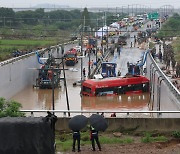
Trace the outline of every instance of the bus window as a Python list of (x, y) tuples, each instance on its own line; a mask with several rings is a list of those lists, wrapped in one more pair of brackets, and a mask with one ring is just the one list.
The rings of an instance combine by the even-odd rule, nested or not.
[(115, 88), (113, 87), (109, 87), (111, 88), (97, 88), (95, 94), (97, 96), (103, 96), (109, 94), (114, 94), (115, 92), (114, 93)]
[(134, 91), (142, 90), (143, 86), (142, 88), (142, 84), (137, 84), (135, 85), (134, 86)]
[(83, 86), (83, 92), (91, 93), (91, 88)]
[(144, 92), (148, 92), (149, 90), (149, 83), (144, 83), (142, 86), (143, 93)]
[(117, 88), (117, 93), (120, 94), (125, 94), (124, 88), (125, 87), (121, 86)]
[(134, 86), (133, 85), (128, 85), (127, 88), (126, 92), (127, 91), (134, 91)]

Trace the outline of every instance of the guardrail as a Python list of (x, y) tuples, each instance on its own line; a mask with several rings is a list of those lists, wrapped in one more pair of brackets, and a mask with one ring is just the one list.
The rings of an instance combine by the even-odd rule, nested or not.
[(117, 113), (121, 114), (125, 113), (126, 115), (130, 115), (130, 113), (139, 113), (146, 114), (144, 113), (151, 114), (156, 113), (160, 116), (164, 113), (171, 113), (176, 114), (174, 113), (178, 114), (176, 113), (180, 114), (180, 111), (113, 111), (115, 110), (111, 111), (107, 111), (97, 110), (89, 111), (75, 110), (20, 110), (20, 112), (30, 113), (32, 117), (34, 114), (35, 113), (47, 113), (49, 111), (49, 112), (58, 113), (62, 113), (65, 117), (67, 113), (76, 113), (80, 114), (87, 113), (92, 114), (97, 113), (95, 114), (100, 113), (105, 113), (103, 114), (110, 113), (114, 113), (118, 114)]
[(148, 53), (152, 63), (154, 66), (154, 67), (158, 72), (156, 73), (158, 73), (169, 88), (177, 99), (178, 100), (180, 100), (180, 92), (179, 91), (172, 83), (168, 78), (159, 67), (157, 63), (155, 61), (150, 53), (151, 52)]

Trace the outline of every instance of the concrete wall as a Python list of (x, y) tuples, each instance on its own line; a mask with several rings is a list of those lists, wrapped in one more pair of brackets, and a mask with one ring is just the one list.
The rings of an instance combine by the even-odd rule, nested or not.
[[(106, 131), (117, 131), (130, 130), (138, 132), (147, 131), (151, 131), (166, 132), (170, 132), (180, 130), (180, 118), (106, 118), (106, 119), (108, 123), (108, 127)], [(70, 131), (68, 127), (68, 120), (69, 122), (70, 118), (58, 118), (58, 120), (56, 123), (56, 130), (61, 131)]]
[(3, 97), (7, 99), (11, 98), (14, 95), (18, 92), (22, 91), (26, 86), (31, 85), (32, 85), (33, 81), (36, 77), (37, 71), (30, 69), (31, 68), (38, 68), (39, 64), (38, 65), (37, 59), (35, 55), (32, 55), (32, 56), (18, 60), (8, 64), (1, 66), (0, 67), (0, 97)]
[[(9, 99), (13, 96), (19, 92), (21, 92), (25, 87), (29, 86), (33, 86), (33, 83), (35, 83), (35, 79), (37, 78), (38, 72), (37, 70), (29, 69), (32, 68), (39, 68), (40, 65), (38, 63), (37, 58), (35, 54), (31, 54), (30, 56), (24, 56), (16, 58), (12, 58), (15, 60), (7, 60), (11, 62), (6, 63), (8, 64), (0, 65), (0, 97), (5, 97), (3, 98)], [(65, 45), (64, 48), (65, 52), (66, 51), (73, 47), (77, 45), (77, 43), (73, 43), (69, 42), (71, 43)], [(54, 53), (54, 57), (59, 56), (60, 53), (61, 55), (61, 51), (60, 49), (58, 54), (56, 48), (57, 47), (51, 47), (52, 49), (50, 50)], [(44, 55), (44, 57), (48, 58), (48, 53), (47, 51)], [(1, 64), (3, 63), (5, 62), (1, 62)]]

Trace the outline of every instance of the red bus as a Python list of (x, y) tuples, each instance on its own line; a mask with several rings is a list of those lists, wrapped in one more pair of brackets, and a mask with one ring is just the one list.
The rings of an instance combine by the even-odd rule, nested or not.
[(81, 94), (87, 96), (105, 96), (122, 94), (137, 93), (148, 92), (149, 90), (149, 79), (143, 76), (138, 75), (134, 75), (132, 76), (120, 77), (116, 78), (112, 77), (113, 78), (107, 78), (99, 80), (95, 79), (93, 79), (85, 80), (82, 85)]

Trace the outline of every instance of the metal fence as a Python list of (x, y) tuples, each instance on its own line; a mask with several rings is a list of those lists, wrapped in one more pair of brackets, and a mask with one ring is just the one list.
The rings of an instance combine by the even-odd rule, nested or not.
[[(72, 117), (76, 115), (81, 114), (88, 116), (90, 116), (92, 114), (102, 114), (102, 112), (105, 117), (110, 117), (110, 114), (115, 113), (117, 116), (117, 118), (121, 118), (123, 116), (127, 117), (131, 117), (132, 114), (133, 116), (133, 118), (146, 117), (148, 118), (153, 117), (163, 117), (163, 114), (167, 114), (171, 113), (174, 114), (178, 114), (179, 119), (180, 117), (180, 111), (113, 111), (109, 111), (95, 110), (91, 111), (73, 110), (22, 110), (20, 111), (28, 114), (26, 115), (33, 116), (37, 116), (41, 115), (42, 117), (43, 115), (45, 116), (48, 111), (51, 112), (52, 112), (58, 116), (59, 117), (68, 117), (68, 116), (70, 112), (70, 116), (69, 117)], [(140, 114), (142, 115), (135, 116), (133, 115), (136, 114)], [(159, 116), (154, 116), (154, 114), (156, 114)], [(142, 116), (143, 115), (145, 116)]]
[(150, 53), (148, 53), (146, 64), (147, 64), (147, 75), (150, 79), (150, 98), (151, 110), (156, 110), (158, 111), (163, 110), (180, 111), (180, 93), (177, 88), (173, 85), (169, 78), (165, 75), (156, 62)]

